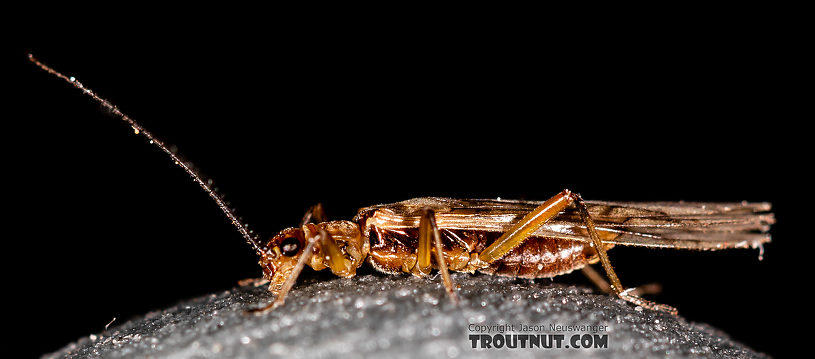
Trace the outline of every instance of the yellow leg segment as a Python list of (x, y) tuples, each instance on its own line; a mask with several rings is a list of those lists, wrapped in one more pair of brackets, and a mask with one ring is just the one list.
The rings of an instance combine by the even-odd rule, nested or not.
[(515, 224), (492, 244), (479, 254), (479, 259), (484, 262), (489, 263), (495, 262), (520, 245), (536, 231), (547, 221), (555, 216), (567, 207), (573, 202), (572, 194), (569, 190), (565, 190), (545, 202), (528, 214)]
[(431, 253), (435, 252), (437, 264), (440, 272), (442, 276), (444, 285), (450, 299), (454, 304), (458, 304), (458, 298), (455, 291), (455, 287), (450, 276), (444, 255), (440, 232), (436, 223), (435, 214), (432, 210), (428, 209), (423, 211), (420, 221), (417, 256), (417, 261), (415, 266), (413, 272), (422, 276), (428, 275), (432, 268), (431, 261)]

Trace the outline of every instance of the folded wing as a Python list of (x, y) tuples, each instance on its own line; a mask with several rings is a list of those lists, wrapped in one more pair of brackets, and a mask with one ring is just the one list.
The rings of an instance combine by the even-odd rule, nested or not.
[[(755, 248), (770, 241), (769, 229), (775, 220), (769, 203), (639, 202), (618, 202), (586, 201), (602, 242), (624, 245), (681, 249), (714, 250), (732, 248)], [(439, 228), (504, 232), (516, 221), (542, 203), (534, 201), (453, 199), (447, 198), (426, 197), (385, 205), (370, 207), (361, 211), (377, 210), (373, 218), (378, 226), (394, 228), (417, 227), (421, 208), (430, 208), (436, 211)], [(585, 226), (575, 208), (569, 208), (545, 224), (536, 232), (535, 236), (558, 238), (590, 242)]]

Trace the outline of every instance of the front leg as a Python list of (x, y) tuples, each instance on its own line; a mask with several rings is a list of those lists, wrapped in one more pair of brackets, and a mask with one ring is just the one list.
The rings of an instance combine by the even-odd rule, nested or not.
[[(327, 217), (321, 203), (317, 203), (309, 208), (303, 217), (300, 223), (300, 227), (308, 223), (321, 223), (327, 221)], [(265, 278), (249, 278), (238, 281), (238, 286), (251, 286), (258, 287), (263, 286), (269, 284), (269, 280)]]
[(260, 287), (265, 285), (269, 283), (269, 280), (265, 278), (261, 277), (262, 278), (249, 278), (241, 280), (238, 281), (238, 285), (241, 286), (249, 286)]
[(275, 283), (271, 283), (268, 290), (276, 295), (276, 299), (264, 307), (248, 310), (248, 313), (257, 314), (262, 314), (284, 304), (286, 296), (296, 282), (296, 281), (306, 264), (311, 258), (316, 244), (320, 238), (324, 238), (328, 234), (323, 231), (313, 235), (308, 235), (306, 238), (306, 247), (288, 276), (279, 289), (276, 288)]

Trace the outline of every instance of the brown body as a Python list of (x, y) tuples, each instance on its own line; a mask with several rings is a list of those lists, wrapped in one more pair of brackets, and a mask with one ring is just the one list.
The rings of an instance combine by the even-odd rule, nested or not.
[[(503, 233), (483, 231), (442, 229), (441, 233), (445, 260), (450, 270), (468, 272), (479, 271), (491, 274), (529, 278), (552, 277), (579, 269), (587, 264), (597, 262), (596, 252), (586, 243), (573, 240), (544, 237), (531, 237), (499, 260), (487, 266), (480, 265), (476, 256), (500, 237)], [(398, 230), (374, 228), (369, 232), (371, 247), (368, 262), (376, 269), (382, 272), (393, 274), (401, 272), (410, 272), (416, 261), (416, 248), (418, 241), (416, 230)]]
[[(270, 252), (285, 238), (294, 236), (304, 241), (310, 233), (323, 229), (336, 240), (345, 257), (351, 259), (353, 268), (333, 273), (344, 277), (353, 276), (356, 268), (366, 262), (379, 271), (392, 274), (405, 273), (420, 275), (416, 270), (419, 223), (422, 209), (434, 210), (441, 237), (444, 258), (450, 270), (472, 273), (478, 271), (491, 274), (529, 278), (552, 277), (567, 273), (598, 261), (597, 253), (591, 246), (585, 225), (580, 220), (576, 210), (570, 207), (548, 221), (523, 243), (492, 263), (480, 261), (477, 255), (494, 242), (513, 224), (542, 203), (534, 201), (490, 200), (467, 200), (430, 197), (410, 200), (360, 209), (353, 221), (331, 221), (305, 225), (301, 228), (289, 228), (271, 239), (264, 247)], [(774, 220), (767, 203), (700, 203), (666, 202), (640, 203), (586, 201), (587, 206), (606, 250), (617, 244), (682, 249), (713, 250), (729, 248), (756, 248), (770, 240), (767, 230)], [(288, 277), (297, 255), (287, 261), (284, 255), (262, 256), (260, 263), (273, 291)], [(306, 263), (317, 271), (327, 267), (325, 254), (318, 251)]]

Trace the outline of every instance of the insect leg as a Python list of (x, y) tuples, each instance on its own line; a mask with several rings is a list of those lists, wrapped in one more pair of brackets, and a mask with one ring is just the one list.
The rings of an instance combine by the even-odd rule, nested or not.
[(300, 226), (309, 223), (321, 223), (327, 221), (327, 217), (321, 203), (319, 203), (309, 208), (300, 222)]
[(565, 190), (545, 202), (525, 216), (488, 247), (479, 253), (478, 260), (488, 263), (492, 263), (500, 259), (515, 248), (519, 246), (547, 221), (569, 206), (574, 200), (574, 198), (569, 190)]
[(591, 266), (587, 265), (585, 267), (581, 268), (581, 272), (602, 292), (607, 294), (611, 294), (611, 287), (607, 281), (594, 269)]
[[(322, 204), (318, 202), (318, 204), (311, 206), (305, 214), (300, 223), (300, 227), (308, 223), (318, 223), (325, 222), (327, 219)], [(270, 282), (265, 278), (249, 278), (238, 281), (238, 286), (252, 286), (257, 287), (265, 285)]]
[(265, 285), (269, 283), (269, 280), (265, 278), (246, 278), (248, 279), (239, 280), (238, 283), (239, 286), (250, 286), (259, 287)]
[(435, 212), (430, 209), (424, 209), (420, 220), (417, 256), (417, 261), (413, 272), (425, 277), (431, 270), (431, 240), (434, 244), (437, 264), (442, 275), (444, 285), (449, 297), (454, 304), (458, 304), (458, 298), (455, 292), (455, 287), (448, 270), (441, 242), (441, 236), (435, 218)]
[(248, 312), (255, 314), (261, 314), (273, 309), (284, 304), (286, 296), (296, 282), (306, 263), (311, 257), (316, 243), (322, 237), (327, 235), (323, 229), (316, 235), (309, 236), (306, 240), (307, 244), (303, 252), (288, 277), (279, 290), (276, 298), (273, 302), (261, 308), (251, 309)]
[[(588, 265), (580, 269), (582, 272), (601, 292), (608, 294), (612, 293), (609, 283), (605, 280), (601, 274), (592, 267)], [(660, 293), (662, 288), (659, 283), (650, 283), (648, 284), (640, 285), (630, 292), (631, 295), (639, 296), (644, 294), (651, 295)]]
[(605, 248), (602, 243), (599, 236), (596, 231), (594, 223), (582, 198), (578, 194), (568, 193), (573, 200), (588, 231), (592, 246), (596, 250), (601, 264), (605, 270), (610, 283), (610, 288), (613, 293), (622, 299), (642, 307), (665, 312), (676, 315), (678, 313), (676, 309), (670, 306), (665, 305), (646, 300), (637, 296), (637, 288), (632, 288), (624, 291), (622, 284), (614, 271)]
[(595, 228), (594, 223), (582, 198), (578, 195), (568, 190), (564, 190), (539, 206), (516, 223), (492, 244), (478, 255), (478, 259), (486, 263), (492, 263), (500, 259), (515, 248), (519, 246), (545, 223), (574, 202), (588, 231), (592, 246), (596, 251), (608, 278), (610, 291), (620, 298), (645, 308), (676, 314), (676, 309), (669, 306), (648, 301), (637, 296), (638, 291), (635, 287), (625, 291), (613, 269), (606, 251)]
[(347, 278), (355, 275), (355, 268), (352, 261), (344, 256), (340, 248), (332, 236), (323, 229), (319, 229), (319, 241), (320, 251), (327, 259), (327, 264), (333, 273), (339, 276)]

